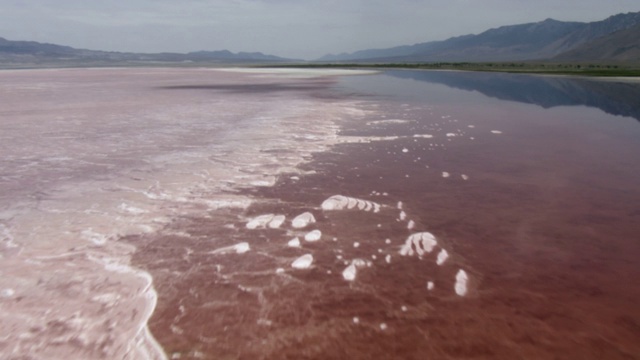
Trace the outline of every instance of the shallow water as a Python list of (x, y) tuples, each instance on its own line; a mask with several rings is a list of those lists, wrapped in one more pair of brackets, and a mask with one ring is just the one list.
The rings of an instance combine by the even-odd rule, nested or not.
[(2, 355), (47, 358), (65, 356), (163, 358), (144, 324), (158, 299), (148, 326), (169, 358), (366, 358), (381, 357), (412, 358), (633, 358), (639, 356), (640, 289), (637, 285), (640, 223), (640, 127), (635, 84), (517, 75), (444, 72), (394, 71), (373, 75), (335, 77), (301, 73), (236, 73), (198, 69), (106, 69), (2, 72), (2, 109), (1, 276)]

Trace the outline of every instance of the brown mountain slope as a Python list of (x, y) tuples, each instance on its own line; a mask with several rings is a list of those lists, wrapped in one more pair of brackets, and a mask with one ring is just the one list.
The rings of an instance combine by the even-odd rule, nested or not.
[(613, 33), (589, 42), (555, 57), (554, 60), (567, 61), (577, 61), (581, 62), (590, 61), (612, 61), (640, 63), (640, 24), (628, 29), (619, 31)]

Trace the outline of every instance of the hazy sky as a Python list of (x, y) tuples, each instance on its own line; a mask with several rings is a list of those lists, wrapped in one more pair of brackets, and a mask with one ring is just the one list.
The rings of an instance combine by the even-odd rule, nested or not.
[(328, 53), (350, 52), (363, 49), (388, 47), (444, 39), (448, 37), (481, 32), (493, 27), (539, 21), (549, 18), (568, 21), (596, 21), (621, 12), (640, 11), (640, 1), (636, 0), (176, 0), (0, 0), (0, 36), (12, 40), (30, 40), (54, 43), (87, 49), (147, 52), (212, 50), (257, 51), (285, 57), (313, 59)]

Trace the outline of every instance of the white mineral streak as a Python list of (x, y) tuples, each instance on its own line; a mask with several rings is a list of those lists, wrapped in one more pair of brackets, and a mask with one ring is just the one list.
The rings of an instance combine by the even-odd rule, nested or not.
[(411, 256), (416, 252), (420, 257), (426, 253), (430, 253), (437, 244), (436, 238), (432, 234), (428, 232), (424, 232), (420, 233), (416, 233), (409, 236), (406, 240), (399, 253), (403, 256)]
[(418, 138), (433, 138), (433, 135), (429, 134), (416, 134), (414, 135), (413, 136), (413, 137)]
[(293, 268), (298, 269), (306, 269), (310, 267), (313, 262), (313, 256), (310, 254), (306, 254), (296, 259), (291, 265)]
[(297, 228), (303, 228), (311, 224), (316, 222), (316, 220), (313, 214), (309, 212), (305, 212), (295, 217), (292, 221), (292, 227)]
[(447, 260), (449, 256), (448, 252), (444, 249), (443, 250), (442, 248), (437, 257), (437, 265), (442, 265)]
[(380, 204), (371, 201), (354, 198), (341, 195), (334, 195), (324, 201), (321, 206), (322, 209), (327, 211), (349, 209), (356, 209), (361, 210), (369, 212), (373, 210), (375, 213), (379, 212), (380, 208)]
[(464, 270), (460, 269), (456, 275), (456, 282), (454, 288), (457, 295), (461, 296), (465, 296), (467, 292), (467, 288), (468, 278), (467, 274)]
[(313, 230), (305, 235), (304, 239), (308, 242), (313, 242), (317, 241), (321, 239), (322, 234), (320, 230)]

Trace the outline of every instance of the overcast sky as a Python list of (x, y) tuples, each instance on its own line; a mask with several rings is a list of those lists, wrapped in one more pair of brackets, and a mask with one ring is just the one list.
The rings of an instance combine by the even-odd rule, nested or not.
[(257, 51), (290, 58), (314, 59), (328, 53), (350, 52), (370, 48), (381, 48), (444, 39), (449, 37), (480, 32), (498, 26), (540, 21), (549, 18), (567, 21), (596, 21), (621, 12), (640, 11), (640, 0), (181, 0), (0, 0), (0, 36), (10, 40), (33, 40), (90, 49), (141, 52), (185, 52), (203, 50)]

